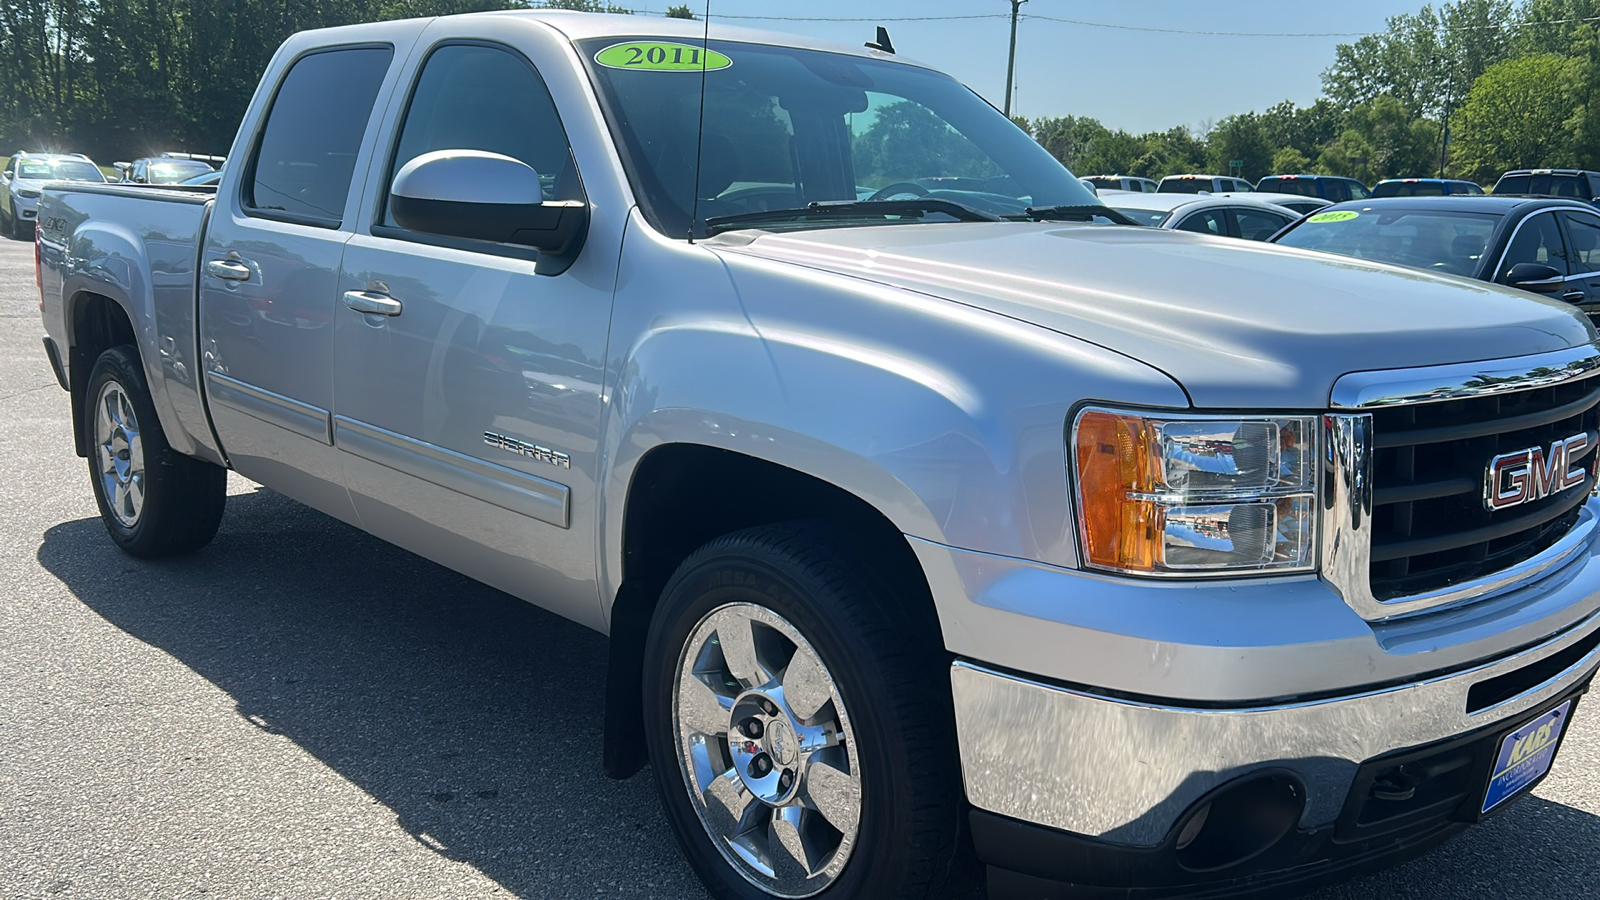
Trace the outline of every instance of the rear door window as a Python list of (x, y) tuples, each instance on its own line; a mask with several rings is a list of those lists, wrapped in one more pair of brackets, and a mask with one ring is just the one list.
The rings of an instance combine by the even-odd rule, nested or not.
[(336, 229), (341, 224), (360, 145), (394, 52), (388, 47), (354, 47), (313, 53), (296, 60), (280, 85), (244, 179), (243, 204), (253, 215)]
[(1269, 211), (1250, 208), (1236, 208), (1232, 210), (1238, 229), (1238, 236), (1250, 240), (1265, 241), (1292, 221), (1284, 216)]
[(1551, 213), (1541, 213), (1528, 218), (1519, 226), (1497, 274), (1497, 280), (1503, 280), (1511, 268), (1520, 263), (1536, 263), (1553, 267), (1564, 276), (1570, 274), (1566, 248), (1555, 215)]
[(1327, 179), (1322, 182), (1322, 197), (1336, 203), (1352, 199), (1350, 186), (1348, 182), (1335, 179)]
[(1574, 212), (1563, 212), (1562, 216), (1567, 226), (1567, 234), (1570, 241), (1570, 260), (1574, 273), (1600, 273), (1600, 216)]
[(1206, 234), (1225, 236), (1229, 234), (1223, 210), (1219, 209), (1203, 210), (1189, 215), (1176, 225), (1174, 229)]

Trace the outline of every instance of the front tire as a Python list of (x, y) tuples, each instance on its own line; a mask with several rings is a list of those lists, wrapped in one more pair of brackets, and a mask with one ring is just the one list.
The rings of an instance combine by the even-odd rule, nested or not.
[(83, 432), (89, 436), (89, 468), (95, 496), (106, 531), (121, 550), (135, 557), (154, 558), (192, 552), (209, 543), (219, 527), (226, 498), (226, 469), (178, 453), (169, 446), (155, 412), (137, 351), (125, 344), (105, 351), (96, 362), (89, 377), (84, 410)]
[(962, 806), (946, 658), (926, 627), (821, 523), (791, 523), (750, 529), (714, 540), (689, 557), (670, 580), (652, 623), (645, 658), (646, 741), (663, 805), (685, 855), (712, 895), (723, 900), (812, 897), (887, 900), (944, 896), (956, 854)]

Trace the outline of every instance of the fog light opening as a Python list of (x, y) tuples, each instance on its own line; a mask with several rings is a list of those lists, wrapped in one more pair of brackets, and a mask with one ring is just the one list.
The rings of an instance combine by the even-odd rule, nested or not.
[(1273, 772), (1251, 775), (1225, 785), (1191, 808), (1179, 825), (1174, 843), (1177, 862), (1186, 870), (1197, 872), (1215, 871), (1243, 863), (1270, 849), (1295, 828), (1304, 809), (1305, 793), (1298, 781), (1286, 773)]

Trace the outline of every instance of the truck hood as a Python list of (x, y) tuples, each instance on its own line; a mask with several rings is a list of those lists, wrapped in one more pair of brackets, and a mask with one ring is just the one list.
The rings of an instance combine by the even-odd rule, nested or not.
[(1565, 304), (1499, 286), (1320, 253), (1158, 229), (1041, 223), (954, 223), (829, 229), (795, 233), (731, 232), (706, 244), (723, 252), (748, 254), (925, 293), (1025, 321), (1111, 349), (1162, 370), (1183, 386), (1196, 406), (1227, 408), (1326, 408), (1332, 383), (1347, 372), (1508, 358), (1584, 345), (1595, 338), (1585, 318)]

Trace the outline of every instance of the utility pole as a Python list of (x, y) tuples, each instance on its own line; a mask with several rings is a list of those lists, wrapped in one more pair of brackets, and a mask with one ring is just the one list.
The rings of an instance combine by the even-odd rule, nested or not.
[(1020, 5), (1028, 0), (1010, 0), (1012, 8), (1011, 16), (1010, 45), (1004, 103), (1003, 108), (1004, 114), (1009, 118), (1011, 114), (1016, 48), (1016, 39)]

